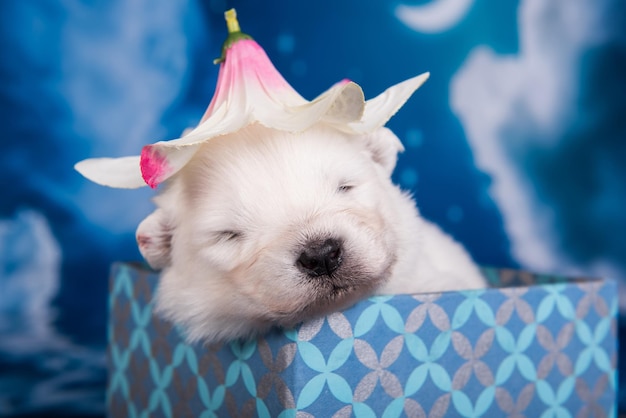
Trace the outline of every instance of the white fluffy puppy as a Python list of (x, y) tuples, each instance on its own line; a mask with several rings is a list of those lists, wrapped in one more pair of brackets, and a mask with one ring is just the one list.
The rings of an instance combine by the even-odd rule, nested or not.
[(156, 312), (184, 328), (190, 341), (201, 340), (211, 342), (251, 336), (276, 325), (289, 327), (309, 318), (343, 308), (371, 294), (414, 293), (485, 287), (485, 281), (465, 250), (437, 227), (420, 217), (412, 199), (391, 182), (390, 177), (402, 144), (387, 127), (365, 136), (346, 135), (334, 129), (316, 126), (304, 132), (294, 134), (268, 129), (256, 124), (236, 133), (216, 138), (201, 146), (187, 166), (168, 181), (164, 190), (156, 199), (157, 209), (140, 224), (136, 233), (141, 253), (152, 267), (163, 270), (156, 296)]

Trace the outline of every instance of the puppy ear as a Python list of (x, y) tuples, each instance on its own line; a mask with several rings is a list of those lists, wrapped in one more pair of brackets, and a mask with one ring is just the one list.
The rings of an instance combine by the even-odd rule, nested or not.
[(162, 209), (157, 209), (142, 221), (138, 227), (136, 233), (136, 238), (140, 252), (144, 258), (152, 268), (158, 270), (163, 268), (170, 264), (170, 259), (172, 232), (172, 228)]
[(373, 161), (382, 166), (390, 176), (396, 165), (398, 153), (404, 151), (404, 148), (401, 142), (395, 134), (390, 129), (383, 127), (372, 133), (365, 136), (366, 146)]

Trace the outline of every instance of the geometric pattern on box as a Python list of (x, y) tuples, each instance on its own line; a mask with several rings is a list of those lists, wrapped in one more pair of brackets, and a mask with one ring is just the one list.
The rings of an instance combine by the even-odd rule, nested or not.
[(276, 330), (253, 341), (237, 341), (219, 346), (186, 345), (177, 328), (153, 315), (151, 300), (159, 275), (138, 265), (118, 263), (112, 269), (108, 357), (109, 375), (107, 398), (109, 417), (216, 417), (231, 416), (290, 417), (433, 417), (448, 416), (471, 417), (603, 417), (616, 415), (616, 327), (617, 299), (616, 282), (609, 280), (569, 280), (509, 270), (483, 269), (494, 289), (369, 298), (344, 311), (300, 325), (295, 330)]

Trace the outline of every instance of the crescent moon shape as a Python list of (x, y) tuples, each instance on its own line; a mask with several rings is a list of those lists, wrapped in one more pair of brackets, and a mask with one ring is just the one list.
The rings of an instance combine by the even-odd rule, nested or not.
[(407, 26), (416, 31), (429, 34), (440, 33), (450, 29), (460, 21), (468, 12), (475, 0), (434, 0), (429, 3), (417, 6), (410, 6), (403, 4), (397, 6), (395, 10), (396, 17)]

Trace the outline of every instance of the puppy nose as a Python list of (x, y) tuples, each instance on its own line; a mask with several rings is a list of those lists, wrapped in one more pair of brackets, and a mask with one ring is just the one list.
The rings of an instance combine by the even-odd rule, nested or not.
[(328, 239), (324, 241), (315, 241), (308, 243), (306, 247), (297, 260), (297, 267), (304, 273), (313, 277), (318, 277), (324, 275), (331, 275), (341, 265), (342, 259), (342, 252), (341, 243), (335, 239)]

